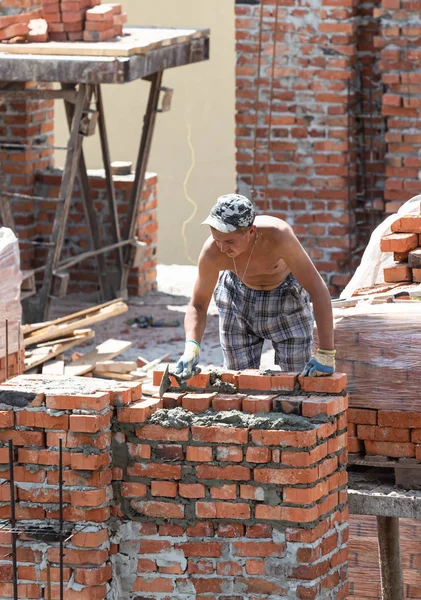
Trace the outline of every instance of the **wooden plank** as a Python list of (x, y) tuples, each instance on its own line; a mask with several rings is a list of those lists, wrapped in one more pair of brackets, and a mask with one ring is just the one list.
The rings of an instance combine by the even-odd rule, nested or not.
[(84, 333), (80, 332), (80, 334), (76, 335), (72, 338), (58, 340), (52, 345), (41, 344), (30, 351), (30, 357), (25, 357), (24, 366), (24, 371), (28, 371), (63, 353), (77, 345), (82, 343), (85, 341), (94, 337), (94, 332), (88, 328)]
[(57, 325), (51, 325), (45, 328), (30, 334), (24, 339), (24, 345), (25, 347), (49, 340), (53, 340), (57, 338), (63, 337), (71, 333), (76, 329), (80, 329), (115, 316), (122, 314), (128, 311), (128, 306), (123, 302), (119, 302), (102, 308), (95, 313), (92, 313), (80, 318), (73, 319)]
[(94, 369), (93, 374), (96, 377), (121, 381), (135, 381), (139, 379), (135, 376), (134, 376), (129, 373), (121, 373), (109, 372), (99, 371), (99, 372)]
[(101, 361), (96, 363), (95, 368), (96, 372), (124, 373), (129, 373), (136, 370), (137, 366), (136, 362), (132, 361)]
[(95, 349), (89, 352), (70, 364), (66, 365), (64, 373), (67, 376), (83, 375), (93, 370), (97, 362), (102, 362), (111, 360), (132, 346), (132, 342), (128, 341), (110, 339), (96, 347)]
[(55, 360), (57, 361), (49, 362), (45, 363), (42, 368), (42, 374), (47, 375), (63, 375), (64, 373), (65, 363), (64, 365), (64, 360)]
[(44, 43), (6, 44), (2, 45), (2, 52), (9, 54), (37, 55), (53, 57), (62, 56), (74, 56), (84, 57), (88, 56), (103, 57), (126, 57), (145, 54), (151, 50), (187, 42), (191, 40), (208, 37), (210, 33), (210, 29), (189, 29), (146, 27), (124, 27), (124, 36), (103, 42), (50, 42)]
[(102, 304), (93, 306), (71, 314), (52, 320), (38, 323), (23, 325), (22, 329), (24, 336), (32, 332), (37, 330), (42, 329), (51, 325), (58, 325), (78, 318), (83, 317), (96, 312), (101, 309), (118, 303), (122, 301), (122, 298), (117, 298)]

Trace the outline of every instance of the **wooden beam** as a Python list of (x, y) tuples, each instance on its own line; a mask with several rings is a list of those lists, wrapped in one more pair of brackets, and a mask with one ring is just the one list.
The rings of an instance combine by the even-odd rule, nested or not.
[(95, 349), (85, 354), (75, 361), (65, 366), (64, 373), (67, 376), (75, 376), (85, 374), (93, 370), (97, 362), (102, 362), (111, 360), (132, 346), (132, 342), (128, 341), (110, 339), (96, 347)]

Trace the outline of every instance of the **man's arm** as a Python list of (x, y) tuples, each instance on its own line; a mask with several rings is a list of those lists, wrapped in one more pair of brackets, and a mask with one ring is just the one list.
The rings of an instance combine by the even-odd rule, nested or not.
[(202, 251), (198, 263), (198, 273), (192, 297), (187, 309), (184, 323), (185, 327), (186, 340), (193, 340), (200, 344), (202, 338), (205, 331), (208, 307), (215, 287), (218, 279), (219, 269), (215, 260), (212, 260), (212, 253), (206, 244)]
[(219, 270), (218, 262), (211, 245), (210, 240), (207, 240), (199, 258), (197, 279), (194, 288), (193, 295), (186, 312), (185, 321), (185, 328), (186, 340), (184, 353), (177, 363), (176, 372), (184, 379), (189, 379), (201, 370), (198, 366), (201, 348), (200, 343), (206, 326), (207, 310), (218, 278)]
[(333, 316), (330, 293), (325, 283), (308, 255), (296, 237), (291, 228), (287, 225), (285, 229), (281, 233), (281, 238), (282, 256), (296, 279), (310, 295), (313, 303), (313, 309), (319, 337), (319, 348), (326, 350), (334, 350)]

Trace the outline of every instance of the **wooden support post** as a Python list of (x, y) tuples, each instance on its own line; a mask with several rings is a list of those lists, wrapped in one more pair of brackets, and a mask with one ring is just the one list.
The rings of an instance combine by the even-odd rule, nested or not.
[[(95, 88), (96, 101), (98, 113), (98, 122), (101, 146), (106, 181), (107, 193), (107, 198), (111, 220), (112, 242), (114, 244), (120, 243), (121, 239), (120, 229), (117, 206), (115, 190), (111, 166), (111, 162), (105, 118), (105, 112), (102, 95), (101, 86), (97, 85)], [(119, 280), (121, 280), (123, 269), (123, 250), (120, 246), (117, 251), (117, 260)], [(116, 291), (117, 297), (122, 295)], [(128, 293), (124, 293), (125, 298)]]
[(0, 216), (2, 225), (9, 228), (16, 234), (15, 224), (12, 212), (11, 210), (10, 199), (8, 196), (3, 195), (3, 191), (5, 191), (5, 176), (2, 162), (0, 159)]
[[(133, 239), (135, 236), (139, 209), (144, 183), (156, 118), (162, 81), (163, 72), (159, 71), (148, 78), (151, 82), (147, 108), (144, 118), (144, 122), (137, 160), (134, 182), (131, 195), (129, 211), (126, 230), (124, 236), (125, 239)], [(127, 286), (130, 269), (129, 259), (131, 249), (127, 248), (124, 255), (124, 264), (120, 287), (120, 290), (126, 290)]]
[(404, 590), (400, 547), (399, 524), (399, 517), (391, 517), (377, 516), (378, 539), (381, 576), (382, 600), (404, 600)]
[(50, 297), (53, 274), (59, 261), (63, 245), (70, 204), (73, 192), (75, 179), (80, 160), (83, 137), (79, 132), (81, 119), (84, 111), (89, 105), (92, 92), (91, 87), (85, 84), (80, 84), (77, 93), (76, 104), (71, 129), (67, 154), (57, 203), (55, 216), (46, 263), (42, 285), (37, 295), (27, 299), (24, 303), (25, 322), (38, 322), (47, 320), (51, 298)]
[[(81, 147), (77, 176), (78, 183), (85, 214), (86, 221), (88, 226), (92, 246), (95, 250), (101, 248), (102, 244), (100, 237), (97, 217), (94, 205), (83, 149)], [(97, 268), (101, 293), (101, 300), (106, 301), (110, 300), (114, 297), (110, 289), (107, 274), (107, 267), (105, 258), (103, 254), (99, 254), (95, 256), (97, 264)], [(75, 112), (75, 106), (71, 103), (65, 100), (65, 107), (69, 130), (71, 131), (72, 124)], [(63, 85), (63, 89), (68, 89), (72, 86)], [(90, 86), (90, 97), (93, 92), (93, 87)]]

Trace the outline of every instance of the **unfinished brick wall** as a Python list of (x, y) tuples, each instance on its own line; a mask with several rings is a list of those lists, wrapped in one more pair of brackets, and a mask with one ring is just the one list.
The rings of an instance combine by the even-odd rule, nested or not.
[[(157, 233), (158, 229), (157, 210), (158, 206), (157, 193), (157, 174), (147, 172), (137, 222), (136, 236), (147, 245), (145, 261), (140, 267), (131, 269), (128, 286), (130, 295), (141, 295), (156, 289), (157, 265)], [(56, 204), (54, 198), (58, 195), (62, 174), (61, 170), (38, 172), (35, 190), (35, 194), (46, 199), (35, 201), (34, 211), (36, 223), (35, 237), (41, 242), (48, 242), (52, 230)], [(71, 205), (62, 256), (62, 261), (90, 248), (89, 230), (85, 218), (79, 190), (76, 185)], [(96, 171), (88, 174), (97, 215), (100, 234), (103, 244), (112, 244), (112, 233), (104, 172)], [(70, 270), (69, 292), (78, 292), (89, 293), (99, 289), (96, 261), (90, 258)], [(134, 176), (133, 174), (126, 176), (115, 176), (114, 181), (121, 232), (126, 225), (126, 218)], [(35, 267), (45, 264), (47, 248), (37, 247), (35, 254)], [(112, 258), (112, 254), (107, 255)]]
[[(276, 0), (236, 3), (237, 95), (236, 112), (237, 180), (239, 192), (254, 198), (258, 211), (283, 218), (291, 225), (330, 287), (332, 293), (337, 294), (348, 281), (360, 258), (359, 246), (367, 242), (368, 232), (356, 222), (372, 219), (365, 212), (365, 201), (372, 207), (374, 225), (383, 209), (383, 194), (385, 174), (385, 117), (380, 111), (383, 92), (380, 69), (380, 50), (374, 43), (379, 39), (380, 21), (378, 15), (380, 0), (358, 1), (319, 0), (297, 4), (288, 0), (280, 0), (277, 31), (275, 32)], [(269, 103), (275, 34), (277, 40), (272, 107)], [(259, 32), (261, 9), (263, 17), (261, 67), (259, 79)], [(269, 132), (270, 110), (272, 115)]]
[[(65, 599), (103, 600), (107, 597), (165, 599), (176, 596), (246, 600), (284, 595), (299, 600), (338, 600), (347, 596), (347, 568), (346, 415), (347, 398), (343, 391), (344, 376), (325, 379), (328, 390), (304, 391), (311, 384), (302, 379), (301, 395), (297, 395), (296, 376), (259, 378), (257, 372), (244, 374), (252, 388), (242, 389), (239, 378), (228, 372), (224, 378), (236, 381), (238, 390), (229, 396), (204, 390), (212, 382), (202, 377), (203, 391), (195, 394), (167, 393), (163, 399), (141, 397), (141, 385), (110, 382), (95, 379), (21, 376), (0, 387), (0, 398), (21, 404), (0, 412), (1, 507), (2, 518), (9, 518), (7, 439), (12, 439), (17, 448), (15, 472), (18, 526), (29, 533), (18, 537), (19, 598), (46, 598), (46, 567), (51, 566), (52, 598), (58, 598), (58, 544), (54, 539), (42, 540), (41, 532), (58, 526), (58, 440), (63, 442), (64, 515), (67, 538), (64, 557)], [(3, 550), (0, 595), (6, 600), (12, 599), (11, 544), (10, 532), (2, 531), (0, 537)], [(244, 411), (233, 413), (231, 407), (240, 401)], [(214, 410), (203, 414), (203, 407), (210, 404)], [(273, 383), (278, 388), (271, 393), (267, 386)], [(163, 405), (178, 407), (158, 411)]]

